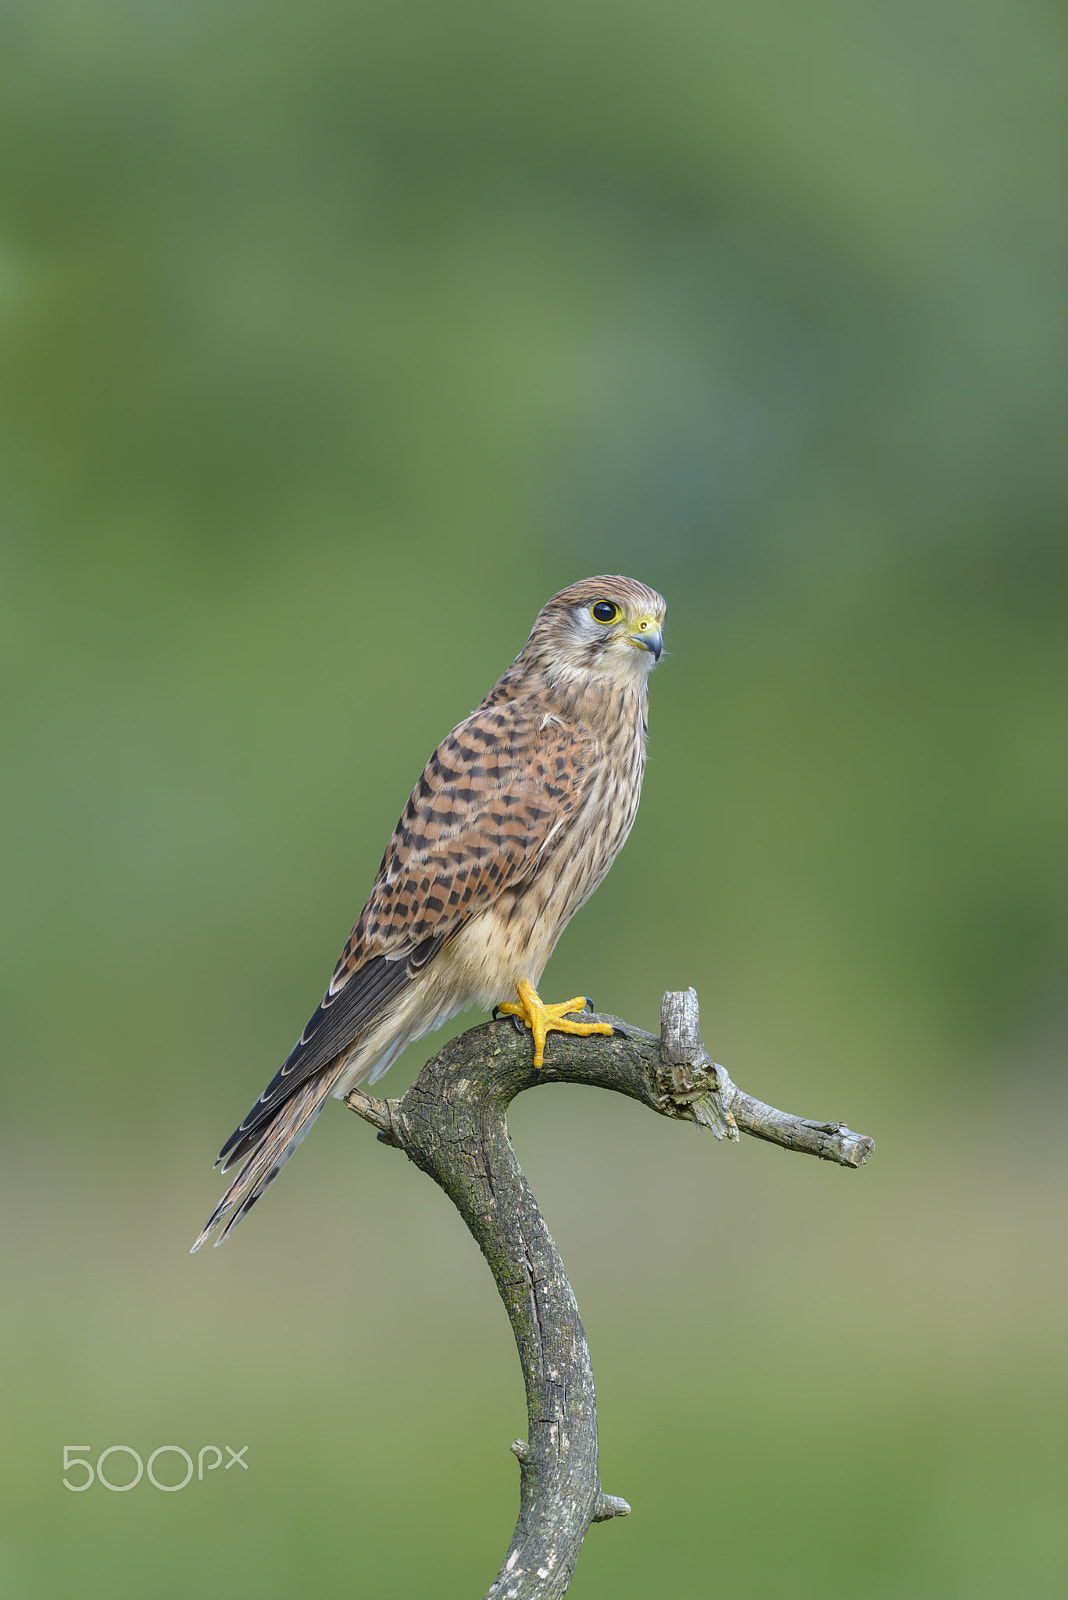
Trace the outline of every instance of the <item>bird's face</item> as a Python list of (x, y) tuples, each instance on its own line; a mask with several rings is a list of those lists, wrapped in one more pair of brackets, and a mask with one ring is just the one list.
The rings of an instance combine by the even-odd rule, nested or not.
[(581, 581), (553, 597), (540, 614), (530, 639), (549, 675), (570, 678), (584, 676), (605, 678), (617, 682), (643, 680), (662, 654), (666, 603), (657, 592), (631, 579), (618, 576), (602, 576)]

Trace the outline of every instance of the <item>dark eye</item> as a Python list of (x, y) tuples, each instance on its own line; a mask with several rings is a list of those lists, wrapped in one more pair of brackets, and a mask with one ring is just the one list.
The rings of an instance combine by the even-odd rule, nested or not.
[(617, 621), (621, 614), (618, 606), (608, 601), (602, 601), (594, 604), (591, 608), (591, 613), (595, 620), (603, 624), (609, 624)]

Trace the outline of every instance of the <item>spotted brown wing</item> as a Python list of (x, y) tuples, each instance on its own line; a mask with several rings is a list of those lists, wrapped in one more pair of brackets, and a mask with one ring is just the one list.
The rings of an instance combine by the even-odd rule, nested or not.
[(550, 715), (538, 696), (482, 706), (448, 735), (431, 757), (402, 814), (382, 860), (372, 891), (339, 959), (329, 987), (289, 1057), (218, 1156), (229, 1168), (253, 1145), (262, 1126), (303, 1082), (331, 1062), (429, 963), (448, 940), (504, 890), (531, 877), (548, 842), (574, 810), (596, 754), (592, 738)]

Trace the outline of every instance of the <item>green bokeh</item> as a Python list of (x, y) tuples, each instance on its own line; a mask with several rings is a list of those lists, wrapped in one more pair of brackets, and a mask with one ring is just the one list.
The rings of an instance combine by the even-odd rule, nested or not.
[[(663, 988), (698, 987), (707, 1045), (751, 1093), (873, 1134), (877, 1158), (855, 1176), (749, 1144), (728, 1148), (590, 1092), (544, 1091), (514, 1108), (515, 1143), (573, 1275), (599, 1377), (604, 1487), (632, 1502), (633, 1517), (592, 1530), (572, 1591), (581, 1596), (1058, 1597), (1065, 1592), (1065, 1000), (1068, 750), (1064, 736), (1068, 321), (1063, 133), (1068, 48), (1063, 13), (1036, 0), (957, 6), (608, 4), (58, 3), (0, 16), (0, 658), (3, 664), (4, 1367), (2, 1595), (464, 1596), (483, 1592), (506, 1545), (519, 1488), (507, 1441), (525, 1427), (517, 1365), (488, 1275), (441, 1195), (336, 1107), (226, 1251), (185, 1254), (219, 1192), (209, 1159), (276, 1066), (317, 999), (422, 760), (516, 653), (547, 595), (588, 572), (628, 571), (666, 593), (669, 653), (652, 682), (652, 753), (640, 817), (623, 858), (561, 943), (545, 984), (654, 1026)], [(62, 1445), (248, 1444), (250, 1465), (167, 1494), (62, 1489)], [(425, 1055), (413, 1049), (386, 1082), (399, 1092)]]

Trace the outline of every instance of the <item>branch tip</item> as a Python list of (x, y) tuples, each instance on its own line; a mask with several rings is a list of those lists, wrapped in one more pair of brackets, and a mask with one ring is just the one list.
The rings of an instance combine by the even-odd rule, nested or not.
[(661, 1058), (667, 1064), (690, 1064), (705, 1054), (700, 1035), (699, 1006), (695, 989), (691, 987), (684, 991), (668, 991), (663, 996), (661, 1010)]
[(344, 1097), (344, 1104), (364, 1120), (376, 1127), (384, 1141), (393, 1144), (398, 1143), (393, 1123), (389, 1101), (365, 1094), (358, 1088), (353, 1088)]
[(530, 1447), (527, 1442), (517, 1437), (511, 1442), (510, 1449), (517, 1458), (521, 1465), (528, 1464), (532, 1458)]
[(622, 1498), (608, 1495), (601, 1493), (598, 1497), (592, 1519), (595, 1522), (605, 1521), (617, 1516), (625, 1516), (630, 1514), (631, 1506)]

